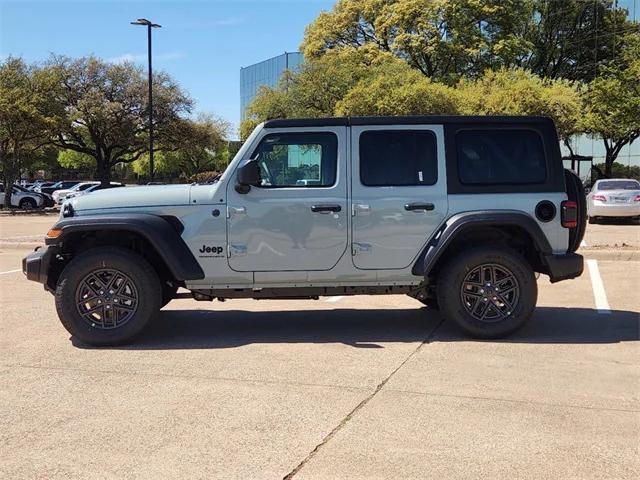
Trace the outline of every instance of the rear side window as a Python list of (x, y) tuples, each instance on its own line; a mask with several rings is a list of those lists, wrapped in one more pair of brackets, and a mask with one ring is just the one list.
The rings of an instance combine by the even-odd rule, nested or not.
[(544, 183), (546, 179), (546, 163), (542, 140), (539, 134), (533, 130), (515, 129), (506, 130), (461, 130), (455, 136), (459, 179), (461, 183), (469, 185), (519, 185)]
[(361, 183), (366, 186), (409, 186), (432, 185), (437, 182), (437, 159), (436, 138), (432, 131), (418, 130), (372, 130), (361, 133), (359, 140), (360, 174)]

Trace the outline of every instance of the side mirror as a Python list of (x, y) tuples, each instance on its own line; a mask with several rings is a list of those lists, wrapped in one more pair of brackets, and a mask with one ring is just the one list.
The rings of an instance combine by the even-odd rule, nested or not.
[(247, 194), (250, 190), (251, 186), (259, 185), (261, 181), (260, 170), (257, 159), (250, 159), (244, 163), (241, 167), (238, 168), (237, 175), (237, 183), (235, 188), (238, 193)]

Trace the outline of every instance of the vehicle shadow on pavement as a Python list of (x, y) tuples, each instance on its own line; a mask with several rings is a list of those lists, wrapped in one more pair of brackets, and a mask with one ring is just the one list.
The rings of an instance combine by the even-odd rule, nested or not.
[[(381, 344), (388, 342), (421, 342), (431, 334), (441, 321), (440, 313), (422, 308), (410, 309), (374, 309), (370, 310), (350, 309), (257, 312), (253, 311), (171, 310), (162, 311), (158, 318), (147, 328), (134, 344), (121, 348), (138, 350), (187, 349), (222, 349), (257, 343), (340, 343), (359, 348), (384, 348)], [(636, 341), (640, 340), (638, 312), (624, 311), (613, 311), (609, 314), (600, 314), (595, 309), (579, 308), (539, 307), (527, 326), (515, 334), (498, 342), (541, 344), (597, 344)], [(470, 341), (450, 322), (443, 322), (429, 341), (438, 342)]]

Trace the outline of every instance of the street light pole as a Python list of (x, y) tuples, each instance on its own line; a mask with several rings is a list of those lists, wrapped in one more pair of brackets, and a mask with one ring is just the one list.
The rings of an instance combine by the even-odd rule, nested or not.
[(161, 25), (153, 23), (146, 19), (142, 18), (130, 24), (137, 25), (142, 25), (147, 27), (148, 39), (148, 92), (149, 114), (149, 167), (150, 181), (153, 181), (154, 175), (154, 151), (153, 144), (154, 140), (153, 119), (153, 102), (152, 79), (152, 34), (151, 32), (152, 28), (160, 28)]

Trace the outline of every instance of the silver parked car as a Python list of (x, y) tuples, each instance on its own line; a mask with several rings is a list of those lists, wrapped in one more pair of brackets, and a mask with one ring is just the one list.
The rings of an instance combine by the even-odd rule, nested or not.
[[(45, 199), (44, 195), (39, 193), (31, 192), (24, 188), (18, 185), (12, 185), (11, 206), (26, 210), (32, 210), (43, 206)], [(4, 205), (5, 196), (4, 185), (0, 184), (0, 205)]]
[(600, 218), (623, 218), (640, 219), (640, 182), (633, 179), (601, 179), (595, 183), (587, 198), (588, 219), (590, 224), (596, 223)]

